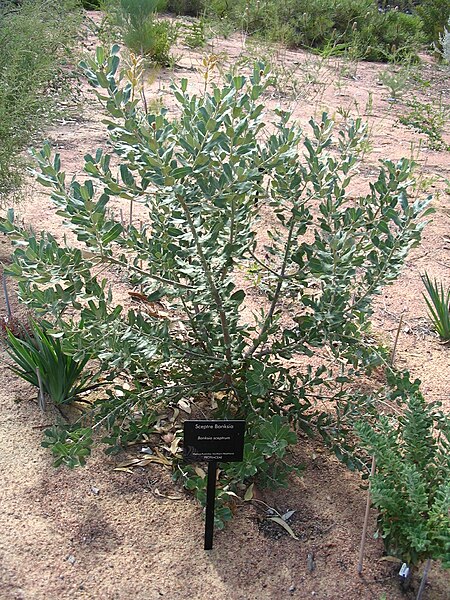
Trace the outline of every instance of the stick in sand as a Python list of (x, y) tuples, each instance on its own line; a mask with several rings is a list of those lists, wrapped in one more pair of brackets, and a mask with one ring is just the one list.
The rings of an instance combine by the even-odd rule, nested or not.
[[(370, 479), (369, 481), (369, 487), (367, 497), (366, 508), (363, 529), (360, 548), (358, 567), (357, 570), (358, 574), (362, 574), (364, 552), (366, 537), (370, 507), (371, 502), (370, 499)], [(370, 477), (374, 476), (376, 463), (375, 456), (373, 456), (371, 466)]]
[(429, 571), (431, 566), (431, 559), (428, 559), (425, 565), (423, 574), (420, 586), (418, 592), (416, 600), (421, 600), (423, 592), (424, 591), (428, 576)]
[(393, 366), (394, 364), (395, 356), (399, 337), (402, 325), (404, 313), (402, 313), (400, 317), (393, 348), (390, 359), (390, 365)]

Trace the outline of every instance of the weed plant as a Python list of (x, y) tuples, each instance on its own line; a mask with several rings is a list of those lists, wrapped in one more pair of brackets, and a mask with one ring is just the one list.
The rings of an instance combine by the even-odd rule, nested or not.
[(189, 23), (183, 24), (182, 29), (183, 36), (184, 42), (188, 47), (194, 49), (199, 48), (203, 48), (206, 43), (205, 26), (205, 22), (202, 18)]
[(444, 61), (448, 64), (450, 63), (450, 17), (447, 26), (447, 28), (445, 28), (443, 33), (440, 37), (441, 50), (440, 52), (442, 57)]
[(304, 58), (300, 64), (293, 65), (282, 49), (275, 50), (268, 44), (254, 39), (248, 41), (245, 49), (236, 62), (236, 72), (243, 68), (251, 68), (255, 61), (262, 61), (270, 70), (270, 78), (268, 91), (276, 97), (280, 97), (294, 101), (301, 99), (315, 100), (317, 105), (321, 104), (320, 100), (332, 80), (332, 76), (325, 59), (320, 56), (311, 55)]
[(67, 66), (81, 22), (81, 17), (75, 1), (39, 0), (25, 0), (13, 10), (8, 10), (7, 5), (0, 8), (0, 114), (0, 203), (4, 202), (6, 197), (19, 189), (23, 179), (23, 157), (21, 153), (42, 130), (47, 125), (60, 114), (59, 100), (67, 94), (70, 75)]
[[(195, 407), (210, 418), (246, 418), (247, 426), (243, 463), (222, 465), (217, 516), (223, 520), (230, 516), (229, 497), (254, 478), (266, 485), (285, 485), (294, 466), (288, 452), (298, 433), (319, 434), (350, 467), (357, 465), (350, 435), (355, 418), (372, 414), (374, 404), (350, 392), (349, 384), (385, 360), (378, 347), (370, 340), (371, 299), (398, 274), (410, 248), (419, 242), (428, 200), (409, 201), (413, 165), (407, 159), (396, 163), (384, 161), (367, 194), (350, 200), (347, 190), (366, 144), (366, 127), (359, 118), (337, 127), (327, 113), (310, 122), (307, 133), (291, 122), (291, 113), (278, 109), (272, 117), (264, 114), (263, 96), (271, 76), (263, 64), (254, 64), (250, 77), (230, 73), (221, 85), (207, 86), (202, 95), (189, 95), (187, 79), (172, 87), (179, 109), (176, 121), (163, 110), (155, 114), (140, 112), (132, 84), (121, 79), (117, 45), (108, 55), (102, 50), (80, 65), (109, 113), (108, 129), (119, 167), (113, 169), (111, 157), (101, 149), (85, 157), (85, 171), (91, 179), (66, 183), (58, 155), (52, 156), (49, 144), (36, 154), (39, 182), (51, 189), (53, 202), (83, 249), (58, 242), (49, 234), (32, 235), (9, 218), (0, 221), (0, 229), (18, 244), (7, 272), (18, 279), (20, 297), (31, 308), (44, 313), (64, 335), (65, 352), (80, 359), (86, 353), (98, 360), (102, 369), (117, 380), (93, 408), (89, 423), (107, 430), (105, 441), (114, 453), (154, 427), (157, 413), (172, 407)], [(52, 430), (47, 439), (58, 461), (74, 466), (79, 448), (85, 453), (92, 435), (80, 436), (85, 420), (77, 424)], [(119, 269), (131, 286), (140, 289), (150, 310), (130, 309), (115, 304), (106, 280), (100, 275), (106, 266)], [(258, 268), (263, 284), (260, 305), (248, 319), (242, 319), (246, 294), (238, 275)], [(126, 203), (140, 202), (147, 212), (147, 221), (138, 227), (115, 220), (107, 206), (113, 198)], [(202, 500), (207, 480), (181, 461), (175, 449), (178, 476)], [(273, 218), (261, 240), (260, 207)], [(309, 361), (318, 356), (322, 348), (327, 352), (322, 365)], [(69, 308), (75, 318), (63, 318)]]
[(411, 73), (409, 66), (402, 66), (395, 68), (389, 68), (382, 71), (379, 76), (379, 80), (390, 92), (389, 98), (394, 101), (401, 99), (409, 86), (409, 81)]
[(414, 98), (407, 103), (411, 110), (409, 113), (400, 117), (399, 121), (403, 124), (427, 136), (427, 146), (435, 151), (450, 150), (450, 145), (443, 139), (444, 128), (449, 121), (450, 109), (443, 103), (442, 94), (438, 104), (424, 103)]

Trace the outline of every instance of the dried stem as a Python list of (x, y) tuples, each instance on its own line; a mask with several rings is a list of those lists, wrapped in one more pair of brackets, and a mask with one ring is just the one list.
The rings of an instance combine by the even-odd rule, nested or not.
[[(371, 502), (370, 495), (370, 478), (369, 480), (369, 487), (367, 497), (366, 508), (363, 529), (360, 548), (359, 558), (357, 570), (358, 574), (362, 574), (365, 544), (366, 538), (369, 515)], [(375, 456), (373, 455), (370, 476), (372, 478), (375, 472), (376, 464)]]
[(428, 575), (431, 565), (431, 559), (428, 559), (426, 562), (421, 582), (416, 599), (417, 600), (421, 600), (423, 592), (425, 588), (427, 581)]
[(400, 317), (398, 326), (394, 343), (390, 359), (390, 366), (392, 367), (394, 364), (395, 356), (399, 337), (403, 321), (403, 318), (404, 314), (402, 313)]

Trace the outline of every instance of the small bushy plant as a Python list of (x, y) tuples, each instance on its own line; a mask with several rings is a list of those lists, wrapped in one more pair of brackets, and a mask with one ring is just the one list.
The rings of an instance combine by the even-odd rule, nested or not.
[(371, 501), (378, 511), (379, 533), (383, 539), (386, 552), (413, 567), (428, 559), (441, 560), (445, 569), (450, 567), (450, 419), (439, 410), (439, 403), (427, 404), (418, 390), (418, 382), (409, 385), (407, 405), (403, 416), (398, 418), (381, 416), (375, 427), (363, 422), (357, 424), (356, 429), (364, 448), (376, 461), (376, 473), (371, 479)]
[(184, 24), (181, 28), (183, 35), (184, 43), (189, 47), (194, 49), (204, 47), (206, 43), (205, 29), (205, 25), (204, 21), (201, 17), (200, 19), (196, 20), (191, 23)]
[(444, 30), (444, 33), (440, 37), (441, 51), (441, 55), (443, 59), (446, 63), (450, 63), (450, 16), (447, 26)]
[(171, 28), (170, 23), (166, 22), (147, 19), (137, 28), (133, 27), (123, 32), (123, 40), (126, 46), (133, 52), (141, 55), (160, 65), (169, 65), (170, 59), (171, 37), (170, 32)]
[(156, 16), (158, 12), (165, 8), (166, 4), (165, 0), (106, 0), (106, 23), (103, 27), (110, 29), (110, 37), (121, 38), (128, 49), (147, 58), (153, 62), (162, 65), (170, 64), (170, 50), (174, 36), (173, 27), (169, 21), (158, 20)]
[(446, 150), (450, 152), (450, 146), (443, 136), (444, 130), (450, 114), (450, 107), (445, 104), (442, 94), (438, 103), (425, 103), (420, 101), (416, 98), (413, 98), (406, 103), (411, 110), (406, 114), (400, 116), (399, 121), (403, 124), (426, 136), (426, 142), (429, 148), (438, 151)]
[(408, 86), (410, 75), (410, 69), (407, 67), (391, 68), (380, 72), (379, 80), (389, 91), (391, 100), (396, 101), (403, 96)]
[[(395, 164), (386, 160), (366, 194), (352, 199), (346, 194), (366, 144), (366, 128), (360, 119), (347, 121), (336, 133), (334, 121), (325, 113), (304, 132), (290, 120), (290, 113), (278, 109), (271, 119), (264, 115), (264, 94), (271, 77), (263, 64), (255, 64), (250, 77), (228, 75), (223, 84), (206, 88), (201, 96), (189, 94), (187, 79), (171, 90), (178, 105), (178, 118), (170, 120), (166, 111), (144, 114), (131, 84), (119, 79), (119, 48), (114, 46), (109, 56), (100, 48), (95, 57), (80, 64), (109, 113), (108, 130), (119, 165), (113, 169), (111, 157), (101, 149), (85, 156), (85, 170), (91, 179), (66, 183), (58, 155), (53, 157), (48, 145), (34, 155), (39, 164), (38, 180), (50, 189), (59, 213), (86, 251), (60, 243), (45, 232), (38, 239), (9, 219), (0, 220), (0, 229), (19, 243), (7, 272), (17, 278), (21, 298), (31, 308), (47, 313), (64, 335), (66, 351), (80, 358), (87, 351), (99, 361), (103, 370), (120, 377), (107, 393), (107, 398), (95, 405), (92, 420), (108, 429), (106, 441), (114, 450), (148, 430), (157, 411), (191, 402), (210, 417), (247, 419), (244, 463), (223, 467), (219, 488), (236, 494), (237, 484), (259, 477), (265, 483), (284, 484), (291, 469), (288, 448), (295, 440), (294, 431), (319, 432), (341, 458), (351, 460), (349, 432), (355, 417), (373, 410), (363, 397), (355, 399), (347, 387), (354, 378), (380, 364), (380, 353), (370, 340), (371, 298), (398, 275), (409, 249), (419, 241), (427, 201), (409, 201), (413, 165), (406, 159)], [(126, 309), (114, 303), (108, 284), (96, 274), (109, 267), (119, 270), (131, 287), (138, 286), (152, 310)], [(147, 216), (141, 227), (116, 221), (107, 208), (113, 198), (126, 203), (139, 201)], [(245, 319), (242, 314), (246, 296), (241, 275), (251, 269), (260, 278), (261, 307)], [(70, 466), (74, 463), (73, 445), (80, 442), (77, 429), (52, 434), (62, 462), (70, 447)], [(316, 365), (309, 359), (323, 346), (337, 362)], [(261, 237), (260, 207), (271, 217), (266, 236)], [(201, 482), (189, 483), (192, 472), (182, 467), (183, 483), (204, 492)], [(62, 317), (69, 306), (78, 316), (68, 321)], [(164, 315), (159, 313), (156, 301), (165, 301)], [(318, 410), (324, 398), (331, 411)], [(125, 377), (132, 385), (120, 385)]]

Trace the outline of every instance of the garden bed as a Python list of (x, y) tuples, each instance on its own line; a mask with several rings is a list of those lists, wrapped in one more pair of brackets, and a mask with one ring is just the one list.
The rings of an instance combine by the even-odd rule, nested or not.
[[(115, 458), (105, 456), (99, 447), (86, 467), (73, 471), (53, 468), (50, 453), (40, 447), (42, 431), (59, 416), (50, 411), (43, 416), (35, 403), (35, 390), (17, 379), (2, 360), (0, 368), (0, 463), (1, 475), (0, 599), (93, 598), (151, 600), (163, 597), (171, 600), (215, 598), (237, 600), (292, 598), (396, 600), (405, 597), (398, 587), (398, 565), (384, 560), (381, 540), (374, 540), (375, 512), (371, 513), (363, 574), (356, 574), (366, 495), (359, 474), (350, 471), (318, 443), (301, 435), (290, 459), (293, 464), (304, 467), (302, 476), (292, 475), (288, 489), (274, 492), (257, 489), (254, 502), (236, 502), (234, 520), (216, 536), (214, 550), (207, 555), (202, 549), (203, 525), (200, 506), (171, 480), (170, 469), (150, 461), (147, 467), (119, 467), (130, 457), (142, 456), (139, 444)], [(380, 75), (388, 67), (373, 63), (351, 63), (338, 59), (327, 60), (304, 52), (255, 46), (236, 34), (226, 40), (215, 38), (207, 50), (219, 56), (223, 69), (239, 63), (246, 70), (256, 55), (271, 60), (278, 84), (263, 100), (269, 112), (279, 104), (293, 109), (294, 117), (307, 129), (309, 118), (325, 109), (339, 121), (358, 114), (370, 123), (370, 145), (362, 166), (352, 184), (352, 195), (365, 192), (380, 159), (413, 156), (419, 164), (418, 196), (434, 193), (432, 204), (436, 211), (423, 234), (422, 243), (410, 253), (400, 278), (377, 298), (372, 333), (382, 343), (392, 349), (401, 314), (403, 318), (394, 364), (422, 380), (422, 389), (427, 401), (441, 400), (447, 412), (450, 408), (449, 350), (433, 331), (422, 295), (424, 289), (420, 276), (425, 272), (449, 286), (450, 226), (450, 165), (448, 149), (429, 149), (429, 137), (402, 124), (399, 119), (412, 111), (411, 100), (446, 111), (441, 139), (450, 145), (448, 71), (423, 56), (423, 64), (410, 72), (394, 102), (390, 87), (380, 84)], [(47, 134), (53, 147), (59, 151), (68, 177), (81, 172), (84, 154), (106, 144), (102, 110), (86, 85), (84, 115), (55, 127)], [(169, 90), (169, 81), (188, 77), (190, 91), (203, 91), (202, 51), (179, 48), (173, 71), (160, 70), (155, 81), (144, 89), (149, 102), (158, 97), (173, 118), (178, 113)], [(36, 228), (41, 226), (61, 240), (61, 222), (43, 189), (30, 181), (26, 199), (15, 208), (18, 217)], [(448, 575), (433, 563), (425, 595), (426, 600), (443, 600), (448, 597)], [(282, 514), (295, 510), (288, 522), (298, 540), (266, 521), (262, 502)], [(129, 287), (112, 269), (106, 275), (113, 284), (114, 300), (126, 307), (134, 306)], [(246, 281), (246, 312), (258, 308), (260, 301), (251, 281)], [(0, 261), (8, 263), (11, 250), (7, 239), (0, 237)], [(97, 41), (90, 39), (87, 43), (90, 52)], [(213, 76), (220, 79), (219, 68)]]

